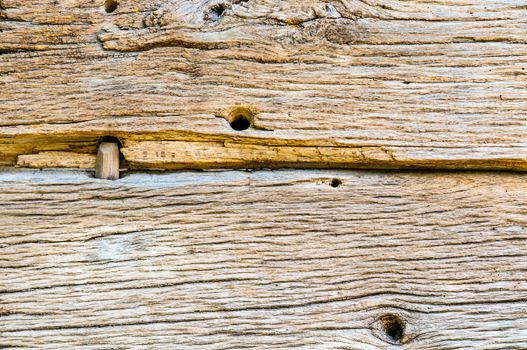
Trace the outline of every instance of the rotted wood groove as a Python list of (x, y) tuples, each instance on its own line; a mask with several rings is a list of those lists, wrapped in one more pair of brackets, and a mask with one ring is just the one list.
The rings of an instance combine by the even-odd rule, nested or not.
[(53, 171), (9, 171), (0, 173), (0, 274), (0, 345), (4, 347), (54, 349), (58, 348), (166, 348), (177, 344), (178, 349), (433, 349), (521, 349), (527, 342), (527, 284), (526, 235), (527, 190), (523, 174), (422, 172), (294, 171), (218, 172), (183, 172), (168, 174), (133, 174), (112, 182), (97, 180), (82, 173)]

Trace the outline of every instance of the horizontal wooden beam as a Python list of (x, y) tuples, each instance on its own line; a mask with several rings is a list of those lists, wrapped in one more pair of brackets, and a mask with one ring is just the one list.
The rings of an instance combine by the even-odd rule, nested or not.
[(484, 147), (476, 149), (432, 148), (415, 149), (402, 147), (352, 147), (302, 146), (266, 145), (229, 142), (139, 141), (127, 141), (122, 151), (131, 169), (175, 169), (272, 168), (288, 167), (297, 168), (366, 168), (389, 169), (407, 168), (426, 169), (501, 169), (523, 171), (527, 170), (527, 147), (499, 153)]
[[(262, 0), (240, 1), (225, 0), (220, 4), (198, 1), (121, 0), (106, 7), (104, 1), (71, 0), (58, 6), (55, 1), (2, 0), (0, 14), (0, 165), (16, 165), (17, 156), (51, 151), (96, 154), (101, 138), (114, 135), (123, 141), (180, 141), (273, 146), (262, 150), (262, 154), (273, 153), (276, 146), (306, 147), (304, 157), (313, 158), (308, 147), (337, 147), (336, 153), (351, 153), (346, 163), (353, 163), (362, 149), (375, 149), (377, 153), (391, 152), (402, 165), (433, 166), (459, 168), (524, 168), (527, 128), (526, 52), (527, 32), (524, 7), (507, 1), (462, 0), (454, 2), (409, 0), (335, 1), (307, 0), (276, 3)], [(133, 156), (132, 162), (143, 165), (146, 160)], [(331, 164), (331, 160), (316, 157), (318, 162)], [(290, 155), (276, 162), (290, 163)], [(229, 159), (231, 150), (217, 159)], [(281, 154), (291, 153), (284, 148)]]
[(423, 172), (295, 171), (216, 172), (180, 172), (162, 175), (132, 174), (113, 182), (97, 180), (83, 173), (56, 171), (28, 171), (0, 172), (0, 250), (0, 297), (0, 348), (140, 348), (217, 349), (256, 347), (260, 349), (385, 349), (394, 347), (429, 350), (446, 349), (517, 349), (527, 343), (527, 281), (526, 236), (527, 188), (524, 174)]

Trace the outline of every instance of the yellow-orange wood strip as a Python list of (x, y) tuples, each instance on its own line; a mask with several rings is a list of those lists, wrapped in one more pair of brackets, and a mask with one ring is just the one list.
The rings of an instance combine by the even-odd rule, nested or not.
[(527, 149), (520, 148), (506, 152), (498, 152), (484, 147), (470, 150), (450, 148), (438, 149), (434, 148), (418, 149), (399, 147), (327, 147), (248, 144), (231, 142), (139, 141), (127, 141), (121, 150), (131, 169), (205, 169), (238, 168), (278, 168), (282, 167), (305, 168), (375, 168), (379, 169), (406, 168), (453, 169), (475, 169), (512, 170), (523, 171), (527, 170)]
[(27, 168), (67, 168), (90, 169), (95, 169), (96, 161), (96, 155), (70, 152), (49, 152), (40, 152), (36, 154), (27, 154), (18, 156), (17, 165), (18, 167)]

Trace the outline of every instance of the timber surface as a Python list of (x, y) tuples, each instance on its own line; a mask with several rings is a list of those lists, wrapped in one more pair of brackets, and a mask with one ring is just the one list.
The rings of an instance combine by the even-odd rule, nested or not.
[[(466, 173), (374, 173), (354, 171), (201, 172), (160, 175), (135, 174), (113, 182), (94, 179), (83, 173), (48, 171), (18, 171), (0, 173), (0, 347), (56, 349), (63, 348), (110, 349), (421, 349), (527, 349), (527, 271), (525, 226), (527, 222), (527, 188), (524, 176), (517, 174)], [(387, 314), (398, 315), (406, 326), (400, 345), (393, 345), (379, 326), (379, 318)]]
[[(369, 0), (318, 1), (238, 0), (213, 1), (121, 0), (115, 10), (107, 14), (103, 0), (34, 1), (0, 0), (0, 165), (14, 165), (22, 154), (21, 166), (86, 166), (102, 136), (119, 136), (131, 168), (192, 168), (197, 163), (210, 168), (284, 166), (403, 168), (407, 167), (527, 170), (527, 7), (524, 1), (496, 0), (423, 1)], [(238, 107), (252, 112), (253, 127), (245, 131), (232, 130), (225, 118)], [(183, 150), (204, 156), (166, 158), (164, 154), (184, 142)], [(72, 158), (59, 165), (49, 152), (71, 152)], [(158, 152), (155, 162), (142, 156)], [(338, 160), (324, 162), (316, 153)], [(217, 159), (207, 158), (213, 148)], [(142, 141), (166, 142), (152, 145)]]

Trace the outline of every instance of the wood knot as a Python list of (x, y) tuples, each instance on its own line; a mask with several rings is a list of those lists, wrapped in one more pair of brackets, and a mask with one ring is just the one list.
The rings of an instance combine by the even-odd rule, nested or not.
[(373, 331), (376, 336), (380, 339), (390, 344), (395, 345), (400, 345), (406, 343), (410, 339), (406, 332), (406, 325), (403, 319), (399, 316), (392, 313), (381, 315), (373, 325)]
[(381, 317), (380, 319), (384, 332), (389, 339), (394, 343), (400, 343), (403, 338), (405, 326), (401, 319), (397, 316), (392, 314), (388, 314)]

